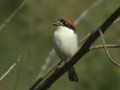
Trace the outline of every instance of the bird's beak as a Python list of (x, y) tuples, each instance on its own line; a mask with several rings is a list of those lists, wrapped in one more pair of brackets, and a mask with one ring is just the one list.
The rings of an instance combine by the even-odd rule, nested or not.
[(52, 24), (55, 26), (59, 26), (59, 24), (55, 22), (55, 23)]
[(59, 21), (56, 22), (52, 24), (55, 26), (59, 26), (63, 24)]

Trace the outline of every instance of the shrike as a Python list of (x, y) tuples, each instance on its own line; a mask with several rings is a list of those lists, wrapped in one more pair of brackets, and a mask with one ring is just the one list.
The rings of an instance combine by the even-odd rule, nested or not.
[[(78, 48), (78, 39), (75, 27), (73, 23), (68, 19), (64, 18), (61, 19), (56, 22), (52, 24), (58, 28), (55, 30), (53, 38), (54, 48), (56, 52), (56, 53), (58, 56), (62, 61), (66, 61), (68, 60), (77, 52)], [(74, 67), (73, 67), (69, 69), (68, 74), (69, 80), (72, 81), (78, 82), (78, 77), (76, 72), (75, 71)]]

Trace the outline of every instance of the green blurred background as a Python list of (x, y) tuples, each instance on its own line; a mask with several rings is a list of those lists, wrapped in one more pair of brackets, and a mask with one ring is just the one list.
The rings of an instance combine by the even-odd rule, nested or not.
[[(55, 21), (62, 17), (66, 17), (73, 21), (86, 9), (97, 0), (29, 0), (25, 5), (9, 23), (3, 29), (0, 33), (0, 76), (2, 76), (5, 72), (17, 59), (19, 54), (21, 54), (21, 60), (19, 64), (0, 82), (0, 90), (28, 90), (31, 85), (32, 80), (32, 84), (36, 79), (45, 60), (52, 48), (53, 47), (52, 42), (52, 36), (55, 29), (52, 24)], [(53, 84), (49, 90), (120, 90), (120, 69), (114, 66), (108, 59), (105, 55), (104, 49), (102, 49), (91, 51), (82, 58), (75, 66), (78, 73), (79, 79), (79, 83), (73, 83), (68, 81), (67, 73), (64, 75)], [(79, 38), (80, 41), (83, 37), (87, 34), (98, 27), (120, 4), (120, 0), (105, 0), (87, 14), (87, 15), (76, 27)], [(0, 26), (8, 16), (10, 16), (13, 11), (24, 1), (22, 0), (0, 0)], [(120, 22), (113, 24), (105, 34), (106, 43), (120, 44)], [(120, 49), (109, 49), (112, 56), (115, 60), (120, 63)], [(57, 61), (58, 58), (55, 54), (50, 64), (49, 63), (49, 67)], [(101, 44), (101, 40), (99, 38), (93, 45), (97, 45)]]

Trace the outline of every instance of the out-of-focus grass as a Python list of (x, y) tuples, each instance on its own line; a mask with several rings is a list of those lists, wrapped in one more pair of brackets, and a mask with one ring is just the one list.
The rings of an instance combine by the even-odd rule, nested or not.
[[(33, 81), (37, 79), (36, 78), (46, 57), (48, 56), (48, 52), (51, 50), (52, 46), (52, 36), (55, 29), (52, 25), (53, 22), (62, 17), (70, 18), (73, 21), (87, 8), (96, 0), (40, 0), (28, 0), (27, 4), (20, 11), (11, 21), (0, 33), (0, 76), (15, 62), (19, 54), (23, 55), (22, 56), (20, 64), (21, 64), (21, 71), (19, 77), (17, 86), (17, 90), (26, 90), (30, 87), (29, 82), (29, 65), (28, 54), (29, 50), (31, 52), (32, 72), (33, 72), (32, 77)], [(78, 62), (75, 67), (76, 67), (76, 71), (78, 72), (79, 79), (80, 79), (78, 84), (69, 82), (66, 74), (56, 81), (53, 85), (49, 90), (105, 90), (119, 90), (120, 88), (120, 84), (119, 80), (120, 76), (120, 70), (112, 64), (109, 61), (105, 55), (104, 50), (94, 50), (96, 51), (91, 51)], [(95, 29), (114, 11), (120, 4), (119, 0), (105, 0), (101, 4), (92, 10), (88, 14), (76, 27), (78, 35), (79, 35), (79, 40), (84, 36), (91, 31)], [(0, 0), (0, 24), (2, 24), (5, 19), (15, 10), (22, 1), (23, 0)], [(112, 25), (109, 29), (105, 34), (105, 38), (107, 43), (116, 43), (120, 44), (120, 23), (115, 23), (117, 24)], [(13, 88), (15, 84), (16, 76), (18, 68), (18, 64), (6, 78), (1, 82), (0, 83), (0, 90), (13, 90)], [(113, 58), (119, 62), (120, 56), (120, 50), (118, 49), (110, 49), (110, 53), (112, 54)], [(52, 64), (57, 61), (57, 56), (54, 56), (51, 63)], [(99, 44), (102, 42), (98, 39), (95, 43), (95, 44)]]

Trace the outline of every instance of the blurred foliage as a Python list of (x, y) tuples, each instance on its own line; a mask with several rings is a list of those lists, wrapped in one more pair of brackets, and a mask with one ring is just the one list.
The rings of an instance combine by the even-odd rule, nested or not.
[[(31, 61), (32, 65), (32, 80), (35, 81), (38, 74), (44, 61), (52, 47), (52, 36), (55, 29), (52, 25), (53, 22), (62, 17), (65, 17), (70, 19), (73, 21), (86, 9), (94, 2), (97, 0), (28, 0), (27, 4), (23, 7), (11, 21), (11, 22), (7, 24), (5, 28), (0, 32), (0, 76), (15, 62), (19, 54), (23, 55), (22, 56), (20, 64), (20, 71), (19, 78), (17, 78), (17, 72), (19, 68), (18, 64), (8, 75), (8, 76), (4, 78), (0, 84), (0, 90), (11, 90), (15, 87), (15, 83), (16, 79), (18, 79), (18, 82), (16, 86), (16, 90), (27, 90), (30, 86), (30, 76), (29, 74), (30, 68), (29, 64)], [(91, 51), (80, 60), (75, 66), (79, 76), (79, 83), (73, 83), (68, 81), (67, 74), (64, 75), (58, 80), (53, 84), (49, 90), (120, 90), (120, 69), (114, 66), (108, 59), (105, 55), (105, 53), (103, 49), (99, 50), (97, 50)], [(77, 32), (79, 36), (79, 40), (85, 36), (85, 35), (98, 27), (120, 4), (120, 0), (104, 0), (102, 3), (90, 11), (86, 17), (76, 26)], [(13, 11), (20, 5), (23, 0), (0, 0), (0, 26), (8, 16), (10, 16)], [(120, 23), (115, 23), (117, 24), (113, 24), (105, 34), (105, 38), (107, 43), (109, 43), (120, 44)], [(120, 63), (120, 50), (118, 49), (111, 49), (109, 50), (112, 56), (116, 60)], [(58, 57), (55, 54), (50, 65), (51, 65), (56, 62), (56, 61)], [(101, 42), (99, 38), (94, 44), (99, 45), (97, 44), (101, 44)], [(29, 54), (30, 51), (30, 56)]]

